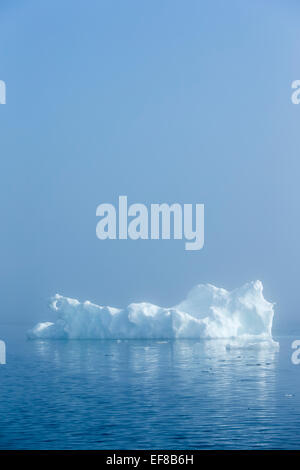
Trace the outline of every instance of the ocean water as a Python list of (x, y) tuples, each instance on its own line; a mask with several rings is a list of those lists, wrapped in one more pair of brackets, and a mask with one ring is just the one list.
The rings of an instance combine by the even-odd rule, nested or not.
[(0, 365), (0, 449), (300, 449), (300, 367), (291, 363), (291, 343), (297, 336), (275, 338), (280, 344), (280, 351), (252, 349), (226, 350), (227, 340), (175, 340), (171, 341), (141, 340), (118, 341), (108, 340), (42, 340), (28, 341), (25, 336), (26, 328), (0, 326), (0, 336), (7, 344), (7, 365)]

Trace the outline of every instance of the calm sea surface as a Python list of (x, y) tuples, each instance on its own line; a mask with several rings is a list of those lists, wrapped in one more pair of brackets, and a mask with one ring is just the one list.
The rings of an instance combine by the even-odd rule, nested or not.
[(192, 340), (162, 341), (137, 340), (125, 341), (27, 341), (25, 335), (26, 328), (14, 328), (0, 325), (0, 337), (7, 344), (7, 365), (0, 365), (0, 449), (263, 449), (300, 449), (300, 367), (291, 363), (291, 343), (297, 336), (276, 338), (280, 344), (280, 351), (246, 349), (226, 350), (226, 341), (196, 341)]

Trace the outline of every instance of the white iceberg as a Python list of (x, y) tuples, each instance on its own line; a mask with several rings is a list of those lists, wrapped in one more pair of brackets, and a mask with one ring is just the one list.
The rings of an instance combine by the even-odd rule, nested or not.
[(174, 307), (168, 308), (159, 307), (150, 303), (133, 303), (124, 309), (120, 309), (96, 305), (88, 301), (82, 302), (56, 294), (51, 301), (51, 307), (58, 317), (54, 322), (39, 323), (27, 333), (30, 339), (178, 339), (206, 339), (229, 338), (237, 340), (254, 340), (264, 344), (275, 344), (272, 339), (272, 325), (274, 313), (274, 304), (264, 299), (263, 292), (263, 284), (259, 281), (248, 283), (241, 287), (230, 292), (222, 288), (218, 288), (209, 284), (199, 284), (191, 290), (186, 299)]

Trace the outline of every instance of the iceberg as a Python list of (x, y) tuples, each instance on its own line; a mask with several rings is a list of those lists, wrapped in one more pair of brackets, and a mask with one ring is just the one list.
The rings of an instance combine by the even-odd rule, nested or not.
[(174, 307), (166, 308), (144, 302), (138, 303), (132, 303), (123, 309), (97, 305), (87, 301), (83, 302), (57, 294), (52, 298), (50, 306), (56, 315), (56, 319), (52, 322), (39, 323), (28, 332), (28, 339), (181, 339), (210, 339), (229, 338), (244, 341), (250, 339), (263, 344), (275, 344), (272, 339), (272, 325), (274, 313), (274, 304), (264, 299), (263, 292), (263, 286), (261, 281), (256, 281), (245, 284), (240, 288), (230, 291), (207, 284), (199, 284), (190, 291), (185, 299)]

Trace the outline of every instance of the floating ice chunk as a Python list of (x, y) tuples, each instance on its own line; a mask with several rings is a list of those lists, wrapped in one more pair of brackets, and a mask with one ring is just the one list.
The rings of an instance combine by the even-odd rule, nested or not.
[(87, 301), (83, 302), (56, 294), (52, 299), (51, 306), (58, 318), (53, 322), (40, 323), (27, 333), (30, 339), (43, 338), (70, 339), (156, 339), (195, 338), (199, 339), (216, 338), (237, 338), (246, 340), (253, 339), (266, 342), (272, 342), (272, 336), (271, 332), (274, 312), (273, 304), (265, 300), (263, 296), (263, 287), (261, 281), (254, 281), (246, 284), (240, 288), (230, 292), (226, 290), (209, 284), (197, 286), (191, 290), (186, 299), (174, 307), (164, 308), (148, 303), (133, 303), (124, 309), (100, 306)]

